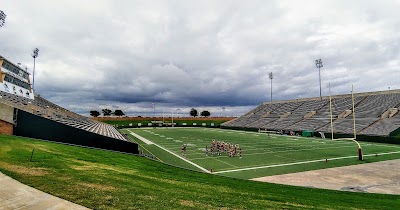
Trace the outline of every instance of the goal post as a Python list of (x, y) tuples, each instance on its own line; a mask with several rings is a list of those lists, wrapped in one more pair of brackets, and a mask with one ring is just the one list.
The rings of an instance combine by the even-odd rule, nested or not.
[(323, 132), (319, 132), (319, 133), (321, 137), (321, 138), (325, 140), (325, 136)]
[[(355, 142), (358, 146), (358, 159), (362, 161), (363, 159), (363, 155), (361, 146), (357, 140), (356, 140), (357, 138), (356, 133), (357, 135), (356, 128), (356, 120), (355, 113), (354, 96), (354, 88), (352, 84), (352, 89), (351, 93), (352, 97), (352, 107), (353, 123), (354, 137), (352, 138), (348, 138), (334, 139), (337, 140), (350, 140)], [(331, 127), (332, 133), (332, 137), (333, 135), (333, 128)], [(332, 122), (331, 121), (331, 126), (332, 126)], [(332, 139), (333, 141), (333, 138)]]

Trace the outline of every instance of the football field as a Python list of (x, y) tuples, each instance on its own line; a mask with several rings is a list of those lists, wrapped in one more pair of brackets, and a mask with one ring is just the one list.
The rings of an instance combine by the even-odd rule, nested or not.
[[(328, 168), (347, 165), (351, 165), (384, 160), (400, 158), (400, 146), (396, 145), (366, 142), (360, 142), (364, 156), (364, 161), (359, 161), (357, 152), (358, 147), (355, 142), (347, 140), (336, 140), (293, 136), (275, 135), (263, 133), (250, 132), (222, 129), (200, 128), (159, 128), (155, 129), (151, 128), (147, 129), (127, 129), (125, 132), (136, 138), (141, 147), (151, 152), (161, 160), (166, 163), (170, 163), (170, 159), (178, 159), (186, 164), (181, 166), (178, 162), (172, 164), (183, 167), (188, 164), (192, 166), (191, 168), (199, 171), (211, 171), (215, 174), (246, 179), (270, 175), (290, 173), (324, 168)], [(210, 149), (213, 138), (217, 141), (234, 144), (239, 144), (243, 152), (243, 159), (238, 156), (230, 157), (226, 153), (212, 155), (209, 150), (206, 154), (206, 146)], [(186, 154), (182, 154), (182, 145), (186, 145)]]

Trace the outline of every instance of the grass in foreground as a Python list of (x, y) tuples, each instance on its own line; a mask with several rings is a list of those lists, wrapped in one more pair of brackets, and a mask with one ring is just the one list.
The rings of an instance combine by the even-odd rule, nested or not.
[[(57, 196), (93, 209), (219, 209), (223, 208), (236, 209), (347, 209), (400, 209), (400, 196), (344, 192), (296, 187), (241, 180), (213, 175), (194, 172), (169, 166), (140, 157), (99, 150), (82, 148), (16, 137), (0, 135), (0, 171), (28, 185)], [(29, 162), (31, 152), (34, 147), (35, 151), (33, 161)]]

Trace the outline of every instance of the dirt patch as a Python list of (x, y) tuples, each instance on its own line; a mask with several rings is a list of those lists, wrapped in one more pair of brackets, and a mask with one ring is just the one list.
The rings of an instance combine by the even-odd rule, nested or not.
[(25, 167), (27, 166), (12, 165), (4, 162), (0, 162), (0, 166), (6, 169), (15, 173), (27, 175), (34, 176), (42, 176), (46, 175), (50, 173), (47, 169), (43, 168)]
[(9, 146), (1, 146), (0, 148), (0, 152), (4, 153), (3, 152), (5, 153), (11, 151), (11, 147)]
[(107, 165), (102, 164), (98, 163), (94, 163), (80, 160), (70, 159), (68, 159), (72, 162), (78, 163), (80, 165), (70, 165), (71, 168), (75, 170), (84, 171), (91, 170), (100, 170), (98, 169), (114, 171), (119, 173), (128, 174), (134, 174), (138, 172), (136, 170), (128, 169), (124, 169)]
[(179, 201), (180, 205), (190, 207), (195, 207), (195, 203), (193, 201), (187, 200), (181, 200)]
[(300, 186), (318, 188), (330, 189), (348, 191), (373, 193), (394, 194), (400, 194), (400, 160), (390, 160), (379, 162), (333, 168), (318, 170), (289, 174), (263, 177), (253, 179), (251, 180), (258, 181)]
[(222, 207), (216, 208), (218, 207), (213, 207), (210, 205), (206, 205), (206, 204), (193, 201), (189, 200), (179, 200), (179, 204), (183, 206), (192, 208), (209, 209), (217, 209), (222, 210), (229, 209), (224, 207), (220, 208)]
[(85, 187), (94, 189), (104, 191), (113, 191), (117, 189), (113, 186), (99, 184), (89, 183), (79, 183), (79, 185)]
[(158, 198), (156, 196), (146, 195), (138, 195), (138, 198), (142, 200), (155, 200)]
[(59, 154), (57, 153), (56, 152), (51, 150), (49, 147), (42, 145), (36, 145), (32, 147), (35, 148), (36, 151), (36, 148), (40, 151), (49, 153), (54, 154)]

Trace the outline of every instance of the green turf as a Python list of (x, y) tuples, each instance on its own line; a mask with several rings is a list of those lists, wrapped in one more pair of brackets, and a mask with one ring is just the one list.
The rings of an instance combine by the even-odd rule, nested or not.
[[(133, 132), (144, 137), (176, 154), (181, 155), (181, 144), (188, 144), (186, 158), (192, 162), (199, 165), (208, 170), (213, 169), (213, 172), (221, 175), (247, 179), (270, 175), (282, 174), (310, 170), (365, 163), (391, 159), (396, 159), (400, 158), (400, 146), (396, 145), (366, 142), (361, 142), (364, 155), (364, 161), (359, 161), (357, 156), (358, 148), (356, 144), (351, 141), (341, 140), (331, 141), (327, 139), (296, 137), (291, 136), (269, 135), (262, 133), (249, 132), (220, 129), (196, 128), (177, 128), (173, 129), (129, 129)], [(243, 149), (243, 158), (235, 157), (229, 157), (226, 153), (219, 156), (206, 155), (204, 151), (206, 146), (210, 147), (212, 139), (214, 139), (240, 145)], [(163, 155), (163, 150), (160, 150), (155, 153), (156, 156), (161, 155), (161, 160), (174, 165), (171, 161), (177, 158), (170, 155)], [(329, 160), (327, 163), (324, 161), (284, 166), (269, 167), (272, 165), (276, 165), (308, 161), (325, 160)], [(389, 152), (397, 152), (399, 153), (374, 156), (376, 154), (387, 153)], [(238, 169), (245, 169), (237, 172), (224, 172), (231, 170), (236, 170)], [(333, 160), (328, 159), (348, 157), (343, 159)], [(255, 167), (266, 167), (264, 168), (248, 169)], [(185, 167), (183, 164), (178, 166)]]
[[(344, 192), (279, 185), (243, 180), (190, 171), (173, 167), (141, 157), (99, 150), (76, 147), (16, 137), (0, 135), (0, 170), (21, 182), (51, 194), (85, 206), (94, 209), (400, 209), (400, 196)], [(29, 161), (33, 147), (35, 152), (31, 163)]]

